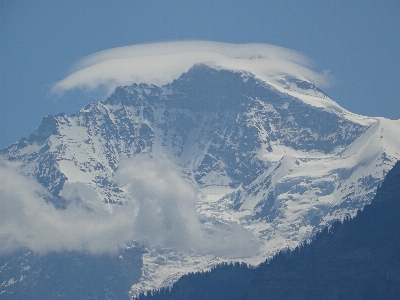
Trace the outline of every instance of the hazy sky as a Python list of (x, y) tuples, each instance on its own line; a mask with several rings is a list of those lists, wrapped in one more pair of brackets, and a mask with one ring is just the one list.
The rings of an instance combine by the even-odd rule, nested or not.
[(0, 149), (7, 146), (37, 129), (43, 117), (64, 112), (69, 114), (75, 112), (88, 102), (98, 100), (95, 95), (86, 95), (82, 93), (68, 93), (60, 97), (50, 91), (53, 85), (68, 75), (72, 66), (83, 57), (99, 51), (117, 47), (162, 41), (205, 40), (232, 43), (267, 43), (299, 51), (314, 61), (313, 69), (319, 72), (327, 69), (334, 75), (336, 84), (325, 91), (331, 98), (350, 111), (369, 116), (382, 116), (394, 119), (400, 119), (400, 101), (397, 90), (400, 83), (400, 17), (400, 1), (131, 1), (12, 1), (2, 0), (0, 14), (1, 45), (0, 82)]

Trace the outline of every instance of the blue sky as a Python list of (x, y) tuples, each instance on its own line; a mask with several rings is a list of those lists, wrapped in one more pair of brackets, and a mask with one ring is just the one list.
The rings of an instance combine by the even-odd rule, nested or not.
[(52, 86), (67, 75), (72, 65), (85, 56), (99, 51), (122, 46), (163, 41), (204, 40), (234, 43), (267, 43), (299, 51), (314, 61), (313, 69), (320, 71), (328, 68), (336, 79), (333, 86), (324, 91), (342, 106), (355, 113), (371, 116), (381, 116), (393, 119), (400, 119), (400, 98), (398, 94), (400, 83), (400, 17), (400, 1), (150, 1), (14, 1), (2, 0), (0, 14), (1, 79), (0, 102), (0, 149), (32, 133), (40, 124), (42, 117), (63, 112), (70, 114), (75, 112), (89, 102), (97, 100), (96, 94), (68, 93), (61, 97), (49, 92)]

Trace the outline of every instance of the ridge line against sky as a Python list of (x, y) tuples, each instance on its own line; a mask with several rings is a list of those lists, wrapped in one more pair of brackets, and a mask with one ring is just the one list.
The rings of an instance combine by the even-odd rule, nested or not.
[(0, 2), (0, 45), (1, 49), (0, 64), (0, 150), (37, 130), (43, 117), (64, 112), (71, 115), (89, 102), (100, 100), (98, 94), (90, 94), (74, 91), (59, 97), (50, 92), (52, 86), (66, 76), (72, 65), (84, 57), (103, 50), (131, 45), (180, 40), (204, 40), (238, 44), (251, 43), (271, 44), (295, 50), (310, 58), (314, 63), (312, 70), (330, 70), (337, 80), (335, 85), (324, 91), (335, 101), (344, 108), (354, 113), (371, 116), (381, 116), (393, 119), (400, 119), (400, 103), (397, 91), (400, 81), (400, 39), (396, 38), (400, 29), (400, 1), (394, 1), (228, 1), (119, 1), (117, 4), (113, 1), (23, 1), (5, 0)]

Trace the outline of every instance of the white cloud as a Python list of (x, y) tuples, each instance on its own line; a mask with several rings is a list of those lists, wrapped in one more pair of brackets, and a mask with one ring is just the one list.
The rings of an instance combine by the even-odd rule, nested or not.
[(204, 254), (213, 254), (234, 257), (243, 257), (253, 255), (257, 252), (258, 246), (252, 233), (234, 224), (216, 224), (212, 229), (206, 230), (204, 225), (196, 210), (196, 203), (200, 196), (200, 192), (193, 183), (181, 177), (180, 173), (172, 163), (165, 159), (154, 160), (141, 156), (137, 156), (120, 162), (120, 166), (115, 178), (116, 182), (125, 186), (139, 207), (139, 212), (135, 220), (134, 233), (136, 239), (148, 245), (187, 251), (194, 251)]
[[(0, 163), (0, 254), (20, 249), (28, 249), (41, 253), (52, 251), (84, 251), (92, 253), (113, 252), (130, 240), (136, 240), (148, 246), (167, 248), (184, 251), (193, 251), (203, 254), (213, 254), (230, 257), (245, 257), (257, 253), (258, 246), (251, 233), (233, 224), (216, 225), (212, 230), (206, 230), (197, 213), (195, 206), (199, 193), (192, 183), (182, 178), (172, 164), (166, 160), (156, 161), (140, 157), (127, 160), (122, 160), (115, 179), (121, 188), (126, 188), (133, 200), (126, 205), (120, 206), (114, 205), (99, 209), (98, 202), (92, 210), (90, 198), (96, 195), (85, 185), (68, 186), (65, 194), (72, 201), (66, 209), (58, 210), (43, 200), (47, 192), (38, 182), (19, 174), (17, 166), (9, 163)], [(81, 201), (74, 202), (77, 198)]]
[(0, 164), (0, 252), (10, 252), (14, 250), (26, 248), (40, 253), (50, 251), (75, 250), (95, 253), (115, 251), (123, 243), (133, 238), (132, 234), (124, 228), (130, 224), (130, 213), (122, 210), (116, 210), (113, 214), (95, 213), (84, 207), (72, 204), (66, 210), (56, 210), (52, 204), (45, 203), (44, 197), (48, 192), (35, 181), (19, 174), (15, 166), (8, 164)]
[(310, 69), (311, 61), (303, 55), (296, 51), (281, 47), (265, 44), (232, 44), (216, 42), (196, 41), (184, 41), (182, 42), (170, 42), (136, 45), (110, 49), (93, 54), (84, 58), (74, 66), (71, 73), (53, 86), (52, 91), (61, 94), (66, 91), (79, 88), (91, 91), (99, 87), (106, 87), (109, 94), (118, 86), (144, 82), (162, 85), (171, 82), (192, 67), (195, 63), (204, 63), (210, 66), (249, 72), (268, 82), (275, 82), (280, 75), (290, 75), (297, 78), (306, 79), (321, 87), (328, 87), (331, 76), (328, 71), (316, 72)]

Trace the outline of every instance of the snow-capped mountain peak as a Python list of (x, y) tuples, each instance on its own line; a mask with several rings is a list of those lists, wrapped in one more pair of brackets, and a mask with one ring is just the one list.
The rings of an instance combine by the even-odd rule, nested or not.
[[(19, 173), (34, 179), (50, 194), (46, 199), (67, 211), (73, 204), (92, 214), (104, 215), (105, 226), (98, 228), (108, 234), (111, 227), (122, 237), (112, 241), (121, 243), (123, 238), (135, 240), (148, 248), (143, 257), (142, 278), (132, 288), (132, 297), (142, 290), (169, 285), (183, 273), (210, 267), (219, 262), (235, 258), (256, 264), (283, 248), (296, 246), (332, 221), (353, 214), (371, 200), (377, 187), (386, 173), (400, 157), (398, 137), (400, 121), (354, 115), (339, 106), (311, 82), (300, 76), (280, 75), (267, 80), (247, 70), (236, 70), (203, 64), (198, 64), (165, 85), (142, 83), (118, 87), (106, 101), (89, 104), (70, 117), (63, 114), (45, 117), (37, 132), (0, 152), (1, 159), (20, 162)], [(16, 235), (8, 245), (20, 245), (24, 242)], [(47, 240), (47, 250), (60, 249)], [(76, 250), (85, 249), (85, 244), (76, 243)], [(53, 224), (55, 232), (66, 230)], [(117, 217), (128, 223), (114, 222)], [(27, 232), (34, 237), (36, 232)]]

